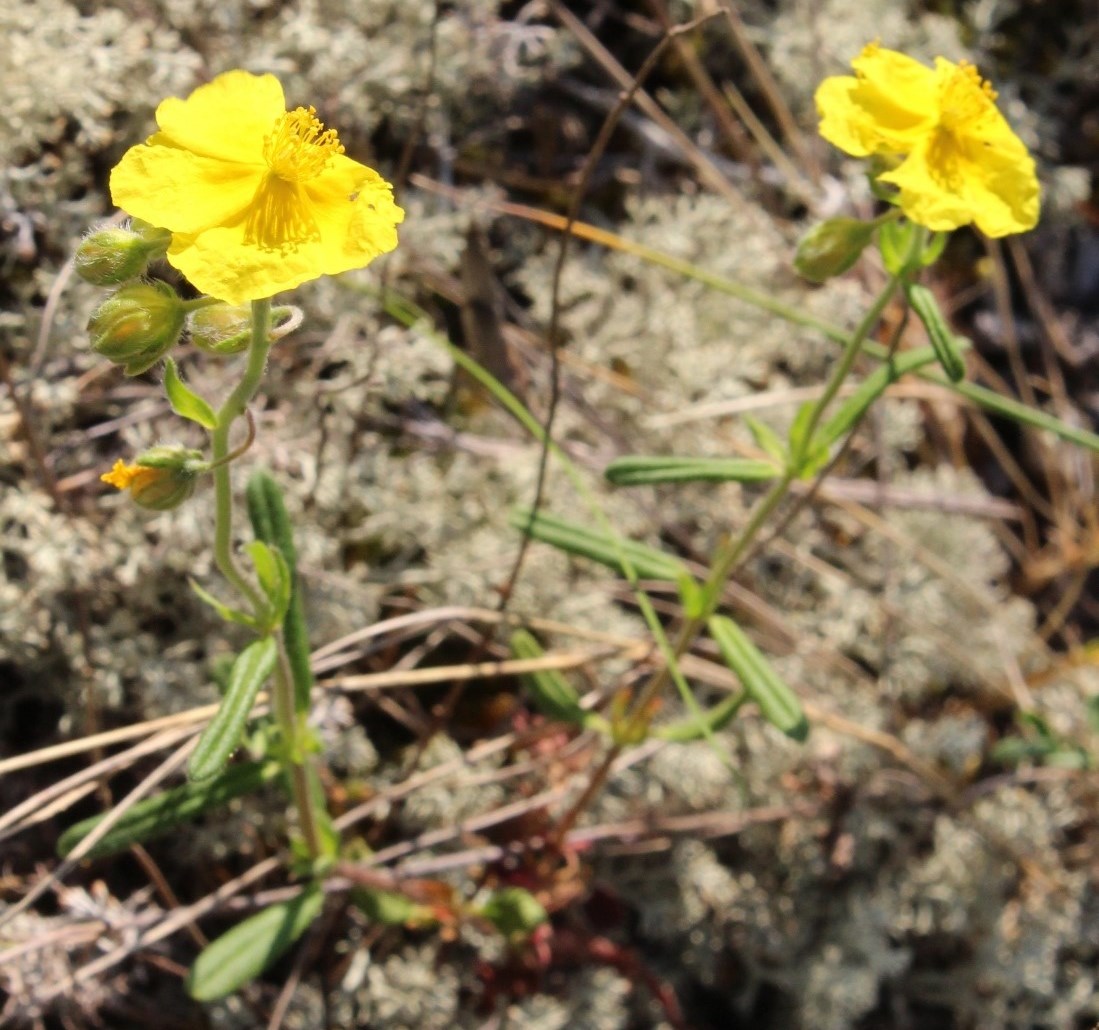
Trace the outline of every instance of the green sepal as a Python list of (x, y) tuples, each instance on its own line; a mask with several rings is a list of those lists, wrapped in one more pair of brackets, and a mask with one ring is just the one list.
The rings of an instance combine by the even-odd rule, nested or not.
[[(92, 847), (85, 857), (92, 860), (124, 851), (133, 844), (145, 842), (190, 822), (203, 813), (225, 805), (234, 799), (254, 792), (277, 775), (277, 766), (258, 762), (251, 762), (232, 766), (204, 783), (188, 783), (140, 801), (127, 811), (99, 842)], [(58, 840), (57, 852), (60, 857), (65, 858), (109, 813), (104, 813), (81, 821), (66, 829)]]
[(799, 700), (791, 688), (781, 679), (767, 660), (737, 625), (728, 617), (717, 615), (711, 618), (708, 624), (710, 635), (717, 645), (726, 664), (739, 678), (744, 689), (757, 706), (765, 719), (789, 737), (803, 742), (809, 733), (809, 725)]
[(934, 362), (936, 358), (935, 351), (928, 346), (894, 355), (867, 377), (836, 411), (834, 415), (822, 426), (817, 435), (820, 445), (828, 449), (844, 436), (859, 420), (870, 406), (891, 384), (907, 374)]
[(923, 234), (923, 228), (907, 220), (895, 220), (885, 222), (879, 227), (878, 244), (886, 270), (893, 276), (900, 277), (909, 272), (914, 256), (918, 264), (919, 253), (914, 255), (913, 251), (917, 234)]
[(301, 894), (289, 901), (275, 903), (240, 923), (213, 941), (199, 954), (186, 979), (186, 987), (191, 997), (198, 1001), (209, 1002), (224, 998), (257, 977), (274, 963), (320, 916), (324, 903), (324, 892), (318, 884), (310, 884)]
[(671, 742), (684, 743), (708, 737), (726, 726), (736, 715), (742, 705), (750, 698), (746, 689), (729, 696), (704, 713), (701, 720), (692, 716), (670, 723), (654, 727), (650, 731), (650, 736)]
[(802, 236), (797, 245), (794, 261), (795, 270), (803, 277), (815, 283), (822, 283), (847, 271), (855, 264), (873, 237), (878, 223), (843, 217), (836, 217), (814, 225)]
[(927, 267), (934, 263), (941, 256), (944, 251), (950, 236), (949, 232), (939, 231), (933, 233), (920, 253), (919, 260), (921, 267)]
[(258, 628), (258, 623), (254, 616), (241, 610), (226, 605), (204, 588), (192, 577), (188, 582), (196, 596), (214, 610), (223, 621), (239, 624), (254, 629)]
[(165, 358), (165, 372), (163, 384), (171, 408), (177, 415), (197, 423), (208, 430), (216, 430), (218, 423), (217, 416), (209, 403), (185, 385), (180, 377), (176, 363), (171, 356)]
[(529, 511), (521, 509), (513, 513), (509, 520), (511, 525), (532, 537), (571, 554), (581, 555), (625, 574), (620, 554), (624, 555), (639, 577), (677, 582), (687, 570), (682, 561), (658, 549), (627, 539), (616, 540), (585, 526), (541, 512), (535, 513), (532, 519)]
[(776, 478), (782, 470), (771, 462), (757, 459), (697, 457), (628, 456), (614, 460), (603, 470), (607, 480), (616, 486), (631, 486), (675, 482), (714, 481), (761, 482)]
[(952, 383), (961, 381), (965, 375), (965, 363), (957, 339), (948, 325), (932, 292), (927, 288), (919, 284), (906, 284), (905, 293), (910, 307), (923, 324), (940, 365)]
[(188, 763), (188, 775), (193, 781), (200, 782), (217, 775), (224, 767), (239, 743), (259, 690), (274, 671), (277, 657), (277, 647), (274, 638), (266, 637), (251, 644), (240, 653), (233, 665), (226, 694), (213, 720), (203, 733)]

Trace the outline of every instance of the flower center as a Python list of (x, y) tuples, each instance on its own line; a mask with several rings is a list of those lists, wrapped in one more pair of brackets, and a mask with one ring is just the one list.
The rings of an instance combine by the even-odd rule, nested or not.
[(939, 127), (955, 135), (971, 130), (984, 114), (988, 112), (996, 99), (996, 93), (988, 82), (982, 80), (976, 67), (963, 61), (940, 87), (939, 104)]
[(325, 129), (323, 124), (316, 116), (315, 109), (299, 107), (280, 116), (273, 129), (264, 139), (263, 156), (272, 173), (285, 182), (298, 183), (310, 180), (322, 172), (334, 155), (344, 154), (335, 129)]

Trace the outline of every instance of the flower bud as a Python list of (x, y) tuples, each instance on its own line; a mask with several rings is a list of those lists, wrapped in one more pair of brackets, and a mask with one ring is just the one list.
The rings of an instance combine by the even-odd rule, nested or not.
[(137, 456), (134, 464), (128, 465), (119, 458), (110, 472), (100, 476), (101, 480), (121, 490), (129, 490), (135, 503), (151, 510), (164, 511), (176, 508), (193, 494), (199, 473), (207, 468), (200, 452), (178, 446), (158, 446), (150, 449)]
[(135, 219), (128, 227), (108, 227), (92, 233), (82, 241), (74, 256), (75, 269), (82, 278), (94, 285), (105, 286), (119, 285), (145, 273), (150, 262), (164, 254), (171, 239), (170, 231), (157, 228)]
[(230, 355), (242, 352), (250, 345), (252, 327), (252, 310), (250, 304), (235, 305), (219, 304), (199, 308), (189, 314), (187, 322), (191, 342), (203, 351), (219, 355)]
[(795, 269), (803, 277), (813, 282), (821, 282), (845, 272), (853, 266), (872, 237), (876, 228), (875, 224), (849, 218), (840, 217), (827, 220), (811, 228), (799, 242), (794, 260)]
[(178, 296), (166, 283), (136, 283), (124, 287), (107, 299), (93, 314), (88, 326), (92, 339), (92, 350), (123, 366), (126, 375), (136, 375), (146, 370), (166, 354), (177, 342), (184, 324), (184, 308)]

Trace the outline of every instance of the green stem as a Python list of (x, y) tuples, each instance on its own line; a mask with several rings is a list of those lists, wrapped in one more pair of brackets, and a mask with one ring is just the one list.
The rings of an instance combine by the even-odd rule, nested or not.
[(309, 780), (311, 757), (302, 751), (299, 729), (299, 718), (296, 710), (293, 674), (281, 633), (277, 635), (278, 652), (273, 699), (275, 718), (282, 734), (287, 756), (286, 771), (290, 784), (293, 801), (298, 813), (302, 833), (310, 857), (316, 859), (321, 853), (320, 833)]
[(803, 438), (806, 449), (812, 451), (813, 436), (827, 407), (839, 392), (862, 350), (863, 345), (902, 282), (900, 276), (891, 276), (854, 331), (846, 341), (840, 360), (834, 368), (824, 391), (815, 403)]
[(181, 307), (186, 312), (190, 312), (224, 303), (216, 298), (204, 295), (193, 299), (181, 301)]
[(258, 388), (264, 371), (271, 343), (269, 338), (270, 316), (270, 300), (253, 301), (252, 308), (253, 319), (252, 334), (244, 375), (217, 413), (217, 426), (211, 434), (212, 461), (216, 466), (213, 472), (215, 484), (215, 533), (214, 556), (219, 570), (251, 604), (257, 612), (262, 604), (261, 597), (237, 566), (232, 551), (232, 492), (230, 466), (225, 460), (229, 453), (229, 436), (234, 421), (241, 416)]
[[(674, 654), (677, 659), (687, 652), (718, 606), (727, 581), (771, 515), (787, 495), (800, 457), (791, 455), (792, 465), (753, 508), (748, 522), (736, 537), (726, 541), (720, 548), (712, 564), (702, 591), (702, 613), (683, 622), (674, 646)], [(824, 412), (839, 391), (850, 372), (864, 344), (902, 281), (899, 276), (892, 276), (854, 330), (844, 342), (844, 351), (812, 413), (804, 438), (807, 448), (812, 449), (812, 437)], [(644, 718), (649, 706), (665, 687), (670, 672), (665, 664), (656, 670), (639, 693), (633, 707), (633, 718)]]

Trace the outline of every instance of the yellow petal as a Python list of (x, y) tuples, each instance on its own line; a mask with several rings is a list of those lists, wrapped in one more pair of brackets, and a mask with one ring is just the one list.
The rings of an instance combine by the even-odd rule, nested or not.
[(160, 133), (151, 137), (151, 143), (132, 147), (112, 172), (110, 182), (112, 199), (119, 208), (158, 227), (175, 232), (193, 233), (236, 217), (252, 200), (266, 172), (260, 153), (253, 164), (232, 163), (194, 153), (168, 143)]
[(117, 459), (111, 471), (100, 476), (100, 480), (121, 490), (127, 489), (140, 471), (140, 466), (135, 465), (129, 466), (121, 459)]
[(873, 154), (903, 154), (909, 152), (935, 123), (938, 114), (935, 71), (901, 53), (870, 45), (852, 63), (857, 77), (839, 76), (824, 80), (816, 93), (816, 106), (821, 119), (820, 133), (825, 139), (854, 156)]
[[(306, 237), (266, 247), (254, 230), (257, 219), (246, 214), (243, 219), (193, 234), (175, 234), (167, 257), (200, 291), (233, 304), (272, 296), (323, 275), (334, 274), (361, 267), (397, 246), (396, 228), (405, 213), (393, 202), (391, 187), (377, 173), (349, 159), (339, 156), (323, 174), (297, 187), (297, 201), (305, 206), (300, 212), (279, 212), (280, 224), (309, 225)], [(272, 225), (270, 212), (264, 216), (265, 224)], [(289, 183), (278, 188), (289, 189)]]
[(819, 132), (823, 138), (848, 154), (858, 157), (871, 155), (874, 141), (873, 124), (864, 110), (854, 101), (854, 93), (858, 86), (858, 80), (849, 76), (834, 76), (824, 80), (816, 91), (815, 102), (820, 120)]
[(285, 99), (281, 84), (272, 74), (257, 75), (241, 70), (233, 70), (220, 75), (210, 82), (197, 88), (186, 99), (168, 98), (157, 107), (156, 118), (162, 132), (157, 135), (199, 155), (249, 164), (261, 159), (264, 139), (285, 112)]

